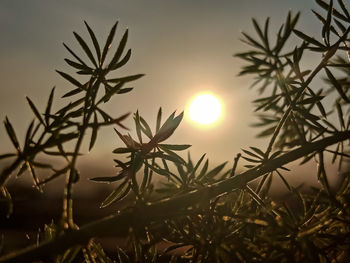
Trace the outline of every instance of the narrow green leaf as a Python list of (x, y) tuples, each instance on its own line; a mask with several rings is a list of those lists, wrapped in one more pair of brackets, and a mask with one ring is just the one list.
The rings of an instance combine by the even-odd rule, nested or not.
[(345, 129), (345, 126), (344, 117), (341, 105), (340, 106), (339, 102), (336, 102), (336, 108), (338, 116), (338, 118), (342, 128)]
[(178, 163), (185, 165), (186, 163), (186, 162), (181, 156), (176, 153), (172, 151), (167, 149), (167, 148), (160, 147), (164, 152), (176, 159)]
[(0, 156), (0, 160), (12, 157), (17, 156), (17, 154), (12, 153), (9, 153), (5, 154), (1, 154)]
[(84, 21), (85, 25), (86, 26), (92, 40), (96, 53), (98, 61), (99, 62), (100, 62), (101, 56), (101, 51), (99, 45), (99, 44), (95, 35), (93, 31), (87, 23), (88, 22)]
[[(257, 21), (253, 18), (252, 20), (254, 27), (260, 38), (264, 44), (266, 50), (269, 50), (269, 45), (268, 41), (265, 36), (265, 35), (262, 31)], [(267, 19), (265, 25), (265, 32), (267, 31), (266, 27), (268, 24), (268, 20), (270, 19)]]
[(58, 73), (64, 78), (69, 81), (69, 82), (75, 86), (77, 86), (79, 88), (83, 89), (83, 85), (78, 81), (66, 73), (56, 70), (57, 74)]
[(140, 143), (142, 144), (142, 137), (141, 130), (140, 117), (138, 111), (136, 111), (134, 118), (136, 129), (137, 136), (138, 138)]
[(338, 20), (334, 18), (335, 19), (333, 19), (336, 24), (342, 32), (343, 33), (345, 33), (346, 29), (346, 27)]
[(209, 180), (211, 179), (220, 173), (227, 163), (228, 162), (224, 162), (213, 169), (206, 174), (204, 175), (203, 179), (209, 179)]
[(209, 163), (208, 159), (207, 159), (202, 168), (199, 174), (196, 178), (196, 180), (199, 180), (199, 182), (206, 173), (209, 165)]
[(124, 143), (126, 145), (130, 144), (129, 143), (125, 137), (125, 136), (121, 134), (118, 130), (114, 129), (118, 136)]
[(93, 147), (96, 141), (99, 125), (98, 124), (98, 120), (96, 112), (94, 112), (94, 117), (92, 129), (92, 133), (89, 146), (89, 150), (90, 152)]
[(73, 32), (74, 35), (77, 40), (81, 46), (84, 51), (87, 55), (92, 63), (97, 67), (97, 64), (93, 56), (93, 55), (85, 41), (80, 37), (80, 35), (75, 32)]
[(300, 113), (304, 118), (313, 122), (314, 122), (320, 119), (319, 117), (313, 114), (312, 114), (308, 111), (304, 109), (297, 107), (295, 107), (294, 110)]
[(113, 118), (108, 114), (99, 108), (97, 108), (97, 110), (100, 114), (104, 120), (106, 122), (111, 121)]
[[(328, 26), (328, 33), (330, 29), (335, 35), (339, 36), (338, 32), (337, 32), (333, 26), (329, 24), (327, 25), (327, 23), (326, 19), (321, 16), (320, 14), (313, 10), (312, 11), (315, 15), (323, 24), (324, 25), (322, 31), (322, 35), (324, 39), (325, 37), (326, 27)], [(326, 44), (327, 42), (329, 45), (329, 36), (328, 36)]]
[(18, 171), (16, 176), (18, 177), (22, 175), (29, 167), (28, 168), (27, 162), (23, 162), (19, 170)]
[(183, 145), (177, 145), (163, 144), (159, 144), (159, 146), (163, 147), (169, 150), (176, 151), (182, 151), (187, 149), (192, 146), (190, 145), (185, 144)]
[(170, 152), (166, 152), (169, 154), (165, 154), (161, 152), (157, 152), (153, 153), (149, 153), (147, 156), (148, 159), (153, 158), (159, 158), (167, 160), (177, 164), (184, 165), (185, 163), (185, 161), (179, 156), (173, 153), (174, 154), (170, 154)]
[(332, 16), (333, 6), (333, 0), (330, 0), (329, 5), (327, 16), (327, 18), (324, 25), (322, 29), (322, 35), (325, 40), (328, 46), (330, 44), (329, 41), (330, 41), (329, 36), (330, 38), (330, 28)]
[(328, 125), (330, 129), (332, 129), (334, 131), (338, 131), (338, 129), (330, 122), (325, 119), (321, 120)]
[(53, 87), (50, 94), (47, 104), (45, 111), (45, 122), (47, 127), (49, 124), (49, 117), (51, 113), (51, 110), (54, 96), (55, 88), (56, 87)]
[(128, 36), (128, 29), (127, 29), (124, 34), (115, 53), (108, 67), (108, 69), (110, 69), (114, 67), (118, 63), (121, 56), (125, 48)]
[[(62, 154), (62, 152), (58, 151), (51, 151), (43, 150), (43, 154), (44, 153), (48, 155), (55, 156), (61, 156)], [(73, 152), (64, 152), (64, 155), (69, 156), (73, 156), (77, 153)], [(76, 154), (79, 156), (84, 155), (81, 153)]]
[(93, 75), (94, 74), (94, 70), (90, 69), (92, 68), (86, 68), (88, 69), (77, 71), (76, 73), (80, 75)]
[(276, 171), (277, 173), (285, 185), (290, 192), (292, 188), (290, 186), (288, 182), (281, 173), (277, 170)]
[(30, 99), (29, 97), (26, 97), (27, 100), (31, 109), (36, 117), (37, 117), (40, 122), (45, 125), (45, 124), (41, 116), (41, 115), (37, 109), (34, 104)]
[(175, 111), (174, 113), (170, 115), (168, 119), (166, 120), (162, 126), (154, 136), (150, 142), (150, 144), (157, 144), (160, 142), (165, 140), (171, 136), (175, 130), (179, 125), (183, 117), (183, 112), (178, 115), (178, 116), (174, 118)]
[(27, 163), (30, 173), (33, 179), (34, 185), (36, 186), (38, 190), (42, 191), (39, 183), (40, 183), (37, 175), (33, 165), (32, 164), (32, 163), (27, 161), (26, 163)]
[(61, 97), (64, 98), (76, 95), (77, 94), (78, 94), (84, 90), (80, 88), (76, 88), (76, 89), (70, 91), (66, 93)]
[[(335, 151), (326, 149), (325, 151), (332, 153), (336, 155), (339, 155), (350, 159), (350, 155), (343, 152), (339, 152), (338, 149)], [(338, 143), (338, 145), (337, 148), (339, 145)]]
[(73, 139), (77, 138), (79, 135), (79, 133), (75, 132), (71, 132), (71, 133), (55, 135), (54, 133), (42, 146), (44, 148), (48, 148), (53, 147), (58, 145), (72, 140)]
[(123, 82), (119, 82), (114, 86), (112, 87), (107, 84), (105, 86), (105, 90), (106, 92), (104, 96), (99, 100), (97, 104), (98, 104), (103, 101), (105, 103), (109, 101), (112, 96), (118, 93), (118, 91), (120, 91), (122, 87), (125, 83)]
[(265, 51), (265, 47), (263, 46), (254, 39), (247, 34), (243, 32), (242, 33), (246, 39), (247, 40), (243, 39), (242, 40), (242, 41), (254, 47), (254, 48), (258, 48)]
[(64, 47), (68, 50), (70, 54), (74, 57), (83, 65), (88, 68), (89, 68), (84, 61), (79, 58), (65, 43), (63, 43)]
[(70, 167), (68, 166), (66, 167), (62, 168), (64, 169), (57, 170), (47, 178), (39, 182), (39, 185), (43, 185), (55, 179), (56, 178), (57, 178), (61, 175), (65, 174), (69, 169)]
[[(73, 102), (71, 102), (66, 106), (57, 111), (56, 114), (61, 115), (59, 114), (64, 114), (68, 111), (78, 106), (84, 102), (85, 100), (84, 96), (83, 98), (81, 98)], [(55, 115), (51, 115), (49, 116), (53, 116)]]
[[(348, 18), (340, 13), (339, 11), (334, 8), (332, 10), (333, 15), (342, 20), (346, 22), (348, 22)], [(329, 10), (329, 6), (330, 6), (329, 4), (322, 0), (316, 0), (316, 3), (320, 5), (320, 7), (321, 7), (327, 11)]]
[(113, 122), (118, 125), (124, 129), (129, 130), (129, 129), (120, 122), (124, 121), (130, 114), (131, 113), (126, 113), (115, 119), (113, 119)]
[(143, 132), (147, 137), (151, 139), (153, 136), (151, 129), (145, 120), (140, 116), (141, 128)]
[(314, 95), (315, 96), (304, 99), (303, 100), (298, 102), (298, 104), (305, 105), (310, 104), (314, 104), (318, 102), (324, 98), (324, 96), (320, 96)]
[(270, 127), (259, 133), (257, 136), (259, 138), (268, 136), (274, 133), (276, 127), (274, 126), (272, 127)]
[(195, 173), (204, 159), (204, 158), (206, 155), (207, 154), (203, 154), (196, 164), (195, 167), (194, 166), (192, 173), (193, 171), (193, 175)]
[(322, 95), (322, 88), (317, 94), (317, 95), (314, 93), (312, 89), (308, 87), (309, 88), (307, 88), (310, 93), (313, 97), (317, 97), (321, 99), (315, 103), (323, 117), (326, 118), (327, 116), (327, 114), (321, 102), (321, 100), (325, 97), (320, 95), (321, 93)]
[(50, 164), (39, 162), (31, 161), (32, 165), (35, 167), (37, 167), (45, 169), (49, 169), (53, 170), (54, 169), (52, 165)]
[(332, 84), (336, 89), (343, 100), (347, 102), (350, 102), (350, 100), (347, 96), (343, 90), (342, 86), (340, 84), (336, 79), (329, 69), (326, 67), (324, 67), (325, 70), (329, 80), (330, 80)]
[(162, 176), (166, 176), (167, 178), (171, 177), (176, 178), (181, 182), (181, 180), (174, 174), (169, 171), (170, 170), (160, 168), (160, 167), (155, 165), (151, 165), (145, 164), (146, 165), (152, 170), (156, 173)]
[(98, 177), (90, 178), (89, 180), (96, 182), (103, 183), (109, 183), (118, 181), (126, 177), (127, 175), (127, 170), (124, 170), (119, 173), (119, 174), (115, 176), (103, 177)]
[(131, 56), (131, 49), (129, 49), (124, 57), (117, 63), (113, 66), (112, 65), (111, 70), (114, 70), (119, 68), (125, 65), (129, 60)]
[(137, 75), (132, 75), (124, 77), (111, 79), (107, 80), (107, 82), (114, 83), (118, 83), (122, 82), (124, 83), (136, 80), (144, 76), (144, 74), (135, 74)]
[(243, 156), (241, 157), (249, 162), (256, 163), (260, 163), (263, 161), (261, 159), (257, 160), (253, 159)]
[(246, 185), (247, 192), (248, 192), (256, 203), (263, 207), (266, 207), (266, 205), (259, 195), (256, 193), (255, 192), (250, 186)]
[(284, 152), (282, 151), (277, 151), (273, 153), (272, 153), (270, 157), (269, 158), (269, 159), (273, 159), (277, 157)]
[(127, 182), (129, 181), (125, 181), (121, 184), (113, 191), (111, 193), (101, 204), (100, 208), (103, 208), (108, 206), (115, 202), (117, 202), (121, 200), (125, 197), (127, 196), (131, 189), (131, 185)]
[(348, 19), (349, 22), (350, 20), (350, 16), (348, 11), (343, 1), (344, 0), (339, 0), (337, 1), (341, 8), (344, 13)]
[(122, 148), (115, 148), (117, 149), (113, 150), (113, 153), (118, 154), (128, 153), (133, 152), (133, 150), (129, 148), (125, 148), (121, 147)]
[(160, 128), (162, 116), (162, 108), (160, 107), (158, 111), (156, 125), (156, 132), (158, 132)]
[(118, 94), (124, 94), (129, 92), (133, 90), (133, 88), (126, 88), (122, 89), (119, 89), (117, 93)]
[(300, 38), (304, 40), (309, 43), (314, 44), (316, 46), (321, 47), (319, 48), (324, 48), (324, 45), (318, 41), (311, 37), (310, 37), (302, 32), (298, 30), (294, 29), (293, 32)]
[(102, 66), (104, 62), (109, 49), (113, 40), (117, 26), (118, 22), (116, 22), (111, 29), (106, 41), (101, 57), (100, 66)]
[(67, 64), (75, 68), (76, 69), (81, 70), (92, 69), (83, 65), (68, 59), (64, 59)]
[(242, 150), (245, 154), (246, 152), (246, 154), (259, 159), (262, 160), (261, 156), (255, 154), (247, 150), (243, 149)]
[(265, 153), (263, 151), (256, 147), (250, 147), (250, 148), (262, 157), (265, 157)]
[(149, 179), (148, 181), (150, 174), (150, 170), (148, 166), (146, 164), (144, 167), (142, 182), (140, 187), (141, 193), (145, 191), (145, 190), (148, 186)]
[(32, 132), (34, 125), (34, 119), (30, 124), (27, 130), (24, 143), (24, 151), (28, 150), (28, 149), (32, 142)]
[(12, 125), (9, 120), (6, 116), (4, 122), (5, 128), (9, 137), (15, 148), (19, 151), (20, 149), (19, 143), (16, 135)]

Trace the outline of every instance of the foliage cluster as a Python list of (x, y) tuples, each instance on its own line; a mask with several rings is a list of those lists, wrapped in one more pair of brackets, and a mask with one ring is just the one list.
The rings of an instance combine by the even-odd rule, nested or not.
[[(184, 113), (173, 113), (163, 121), (161, 108), (156, 118), (156, 126), (153, 130), (137, 110), (134, 116), (136, 138), (124, 133), (125, 128), (122, 122), (128, 115), (113, 117), (102, 108), (114, 96), (130, 92), (132, 88), (124, 87), (127, 83), (139, 79), (143, 74), (120, 77), (110, 77), (127, 63), (131, 56), (131, 51), (126, 49), (128, 30), (124, 33), (110, 61), (106, 61), (118, 24), (114, 24), (102, 49), (92, 29), (86, 24), (93, 48), (78, 34), (73, 34), (88, 58), (88, 63), (76, 55), (68, 46), (64, 45), (75, 60), (64, 59), (84, 81), (67, 73), (56, 71), (74, 87), (62, 97), (71, 101), (65, 106), (53, 112), (54, 88), (43, 112), (27, 97), (28, 104), (35, 118), (29, 125), (22, 145), (19, 141), (14, 128), (7, 117), (3, 123), (16, 152), (1, 155), (0, 159), (8, 159), (12, 162), (0, 173), (1, 197), (9, 203), (9, 217), (11, 212), (11, 196), (6, 186), (7, 179), (16, 171), (18, 177), (28, 170), (36, 187), (40, 190), (42, 186), (61, 176), (66, 176), (62, 217), (60, 221), (45, 226), (45, 231), (39, 235), (38, 244), (0, 257), (0, 262), (28, 262), (44, 260), (60, 262), (157, 262), (164, 260), (179, 262), (344, 262), (349, 257), (350, 243), (350, 179), (346, 164), (350, 156), (347, 152), (350, 135), (349, 105), (350, 101), (350, 71), (348, 37), (350, 29), (350, 14), (342, 0), (328, 2), (317, 0), (317, 4), (326, 12), (313, 12), (321, 24), (321, 39), (315, 38), (297, 29), (299, 14), (290, 13), (272, 41), (269, 31), (269, 18), (262, 27), (253, 19), (256, 37), (243, 33), (243, 41), (253, 49), (235, 55), (246, 62), (239, 75), (252, 75), (256, 80), (252, 85), (262, 96), (254, 101), (259, 120), (257, 127), (263, 127), (258, 136), (267, 137), (268, 147), (264, 150), (252, 146), (237, 154), (232, 169), (225, 169), (226, 162), (211, 169), (205, 155), (195, 161), (189, 156), (185, 158), (178, 152), (188, 149), (190, 144), (174, 145), (165, 143), (181, 122)], [(112, 151), (118, 157), (114, 160), (119, 171), (115, 176), (91, 178), (94, 182), (115, 183), (115, 189), (107, 195), (100, 207), (116, 205), (127, 196), (131, 199), (129, 206), (115, 214), (84, 226), (76, 226), (73, 215), (73, 186), (80, 181), (77, 163), (84, 142), (92, 150), (101, 127), (119, 125), (115, 132), (124, 145)], [(301, 164), (313, 161), (318, 162), (316, 174), (321, 186), (304, 192), (290, 185), (284, 176), (289, 170), (285, 165), (301, 158)], [(118, 249), (108, 256), (94, 238), (103, 236), (122, 236), (129, 245), (127, 250)], [(268, 192), (274, 177), (279, 177), (286, 187), (291, 201), (274, 202)], [(325, 163), (329, 155), (342, 174), (340, 186), (336, 189), (330, 188)], [(306, 52), (321, 58), (313, 69), (302, 68)], [(65, 165), (61, 167), (39, 161), (41, 155), (64, 159)], [(236, 168), (239, 161), (245, 162), (246, 171), (238, 174)], [(37, 169), (46, 169), (48, 177), (40, 178), (37, 174)], [(297, 38), (301, 43), (294, 47), (288, 44), (291, 38)], [(164, 177), (164, 184), (154, 184), (154, 176)], [(320, 88), (316, 80), (322, 76), (327, 88)], [(157, 243), (169, 244), (165, 251), (159, 251)], [(326, 96), (334, 102), (323, 103)]]

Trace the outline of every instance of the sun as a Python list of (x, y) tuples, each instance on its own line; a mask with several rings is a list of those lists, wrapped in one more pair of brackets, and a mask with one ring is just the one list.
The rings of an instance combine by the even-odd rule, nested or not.
[(194, 122), (200, 125), (207, 126), (216, 122), (219, 120), (222, 114), (222, 104), (217, 97), (209, 93), (202, 93), (195, 97), (191, 103), (188, 109), (189, 114), (189, 118)]

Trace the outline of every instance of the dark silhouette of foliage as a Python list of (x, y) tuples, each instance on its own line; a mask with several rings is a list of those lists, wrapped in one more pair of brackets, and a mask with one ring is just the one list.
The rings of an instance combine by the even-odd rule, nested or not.
[[(189, 149), (189, 144), (174, 145), (165, 143), (180, 124), (184, 114), (173, 113), (164, 120), (161, 107), (156, 118), (156, 126), (153, 130), (137, 110), (134, 116), (136, 139), (126, 133), (122, 122), (129, 114), (112, 117), (102, 108), (113, 96), (130, 92), (124, 85), (140, 78), (142, 74), (120, 77), (110, 76), (127, 63), (131, 56), (131, 51), (126, 49), (128, 30), (124, 34), (107, 64), (106, 60), (116, 32), (117, 22), (112, 28), (102, 49), (91, 27), (85, 22), (93, 46), (93, 50), (80, 35), (73, 32), (87, 58), (86, 62), (64, 44), (74, 60), (64, 59), (75, 70), (79, 78), (60, 71), (56, 71), (73, 86), (63, 97), (71, 99), (67, 105), (55, 111), (53, 107), (55, 88), (51, 91), (46, 108), (41, 111), (28, 96), (28, 104), (34, 115), (34, 120), (29, 125), (22, 145), (19, 141), (16, 132), (8, 117), (4, 122), (6, 131), (14, 147), (14, 153), (1, 154), (0, 159), (12, 160), (0, 174), (1, 196), (9, 204), (8, 217), (12, 210), (11, 196), (6, 186), (7, 179), (16, 171), (18, 177), (28, 169), (38, 190), (43, 186), (61, 176), (66, 176), (62, 217), (60, 221), (45, 225), (43, 233), (38, 234), (38, 244), (1, 256), (0, 262), (158, 262), (162, 261), (181, 262), (345, 262), (349, 259), (350, 243), (350, 179), (346, 164), (349, 159), (350, 120), (349, 111), (350, 96), (348, 35), (350, 30), (350, 16), (343, 0), (328, 2), (317, 0), (317, 4), (326, 12), (312, 11), (321, 24), (321, 37), (313, 37), (298, 28), (299, 13), (294, 15), (290, 12), (273, 39), (269, 30), (269, 17), (262, 26), (253, 18), (256, 37), (243, 33), (243, 40), (252, 49), (235, 55), (246, 62), (239, 75), (251, 75), (256, 79), (252, 86), (262, 96), (253, 102), (259, 119), (255, 126), (260, 129), (258, 136), (268, 138), (267, 149), (250, 146), (238, 153), (231, 169), (225, 168), (226, 162), (211, 169), (205, 154), (198, 160), (183, 157), (180, 152)], [(114, 183), (114, 190), (107, 194), (100, 207), (117, 206), (128, 196), (128, 206), (109, 216), (82, 226), (76, 226), (73, 215), (73, 185), (79, 182), (79, 172), (76, 164), (84, 142), (91, 151), (103, 126), (116, 126), (115, 131), (123, 146), (113, 150), (118, 173), (110, 177), (94, 177), (90, 181)], [(318, 164), (314, 174), (320, 182), (320, 188), (303, 191), (290, 185), (285, 178), (285, 173), (293, 173), (286, 167), (290, 163), (301, 159), (301, 164), (312, 161)], [(114, 255), (107, 255), (95, 237), (122, 237), (128, 245), (128, 249), (117, 248)], [(329, 155), (342, 175), (338, 188), (330, 188), (325, 162)], [(278, 202), (268, 193), (274, 177), (280, 178), (288, 193), (288, 200)], [(38, 154), (65, 159), (65, 166), (59, 167), (38, 161)], [(318, 63), (313, 69), (304, 68), (305, 53), (311, 54)], [(47, 170), (47, 177), (41, 179), (36, 172), (38, 168)], [(239, 174), (236, 170), (237, 164), (242, 161), (247, 169)], [(320, 88), (314, 80), (322, 78), (327, 88)], [(161, 252), (156, 245), (163, 242), (168, 246)], [(288, 43), (292, 37), (300, 43), (295, 47)], [(162, 183), (154, 184), (154, 176), (163, 178)], [(334, 101), (325, 103), (325, 97)]]

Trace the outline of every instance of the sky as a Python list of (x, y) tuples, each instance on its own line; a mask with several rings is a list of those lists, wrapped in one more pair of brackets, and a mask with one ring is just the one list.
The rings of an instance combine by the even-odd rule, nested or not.
[[(194, 159), (198, 159), (205, 152), (213, 165), (226, 161), (231, 161), (240, 150), (249, 146), (265, 147), (267, 142), (254, 138), (258, 131), (250, 125), (254, 122), (254, 112), (251, 102), (256, 96), (255, 90), (249, 90), (249, 85), (253, 82), (251, 78), (236, 76), (244, 63), (232, 55), (247, 50), (247, 46), (240, 41), (241, 31), (253, 33), (251, 18), (255, 18), (262, 23), (266, 17), (271, 17), (271, 33), (276, 32), (290, 10), (294, 13), (301, 10), (301, 19), (298, 27), (308, 32), (316, 32), (317, 20), (312, 16), (311, 9), (317, 8), (314, 1), (291, 0), (247, 0), (243, 1), (209, 0), (179, 0), (175, 1), (153, 0), (134, 0), (130, 1), (112, 0), (95, 1), (91, 0), (53, 1), (36, 0), (24, 1), (2, 0), (0, 4), (0, 77), (1, 81), (0, 96), (0, 117), (2, 121), (7, 115), (19, 133), (19, 137), (23, 138), (25, 128), (33, 118), (24, 96), (28, 96), (43, 110), (52, 87), (56, 86), (57, 94), (63, 95), (71, 87), (55, 72), (55, 68), (74, 74), (65, 64), (63, 59), (71, 57), (63, 47), (62, 41), (75, 50), (79, 50), (72, 33), (74, 30), (87, 39), (88, 34), (84, 26), (84, 19), (92, 27), (101, 43), (104, 43), (110, 29), (115, 22), (119, 21), (116, 40), (121, 38), (123, 32), (128, 28), (129, 34), (128, 47), (132, 49), (132, 57), (121, 73), (126, 74), (144, 73), (145, 77), (133, 83), (134, 90), (113, 100), (107, 107), (113, 116), (119, 116), (127, 112), (138, 112), (154, 127), (158, 108), (163, 107), (164, 115), (169, 115), (175, 110), (179, 113), (185, 109), (193, 95), (201, 91), (209, 91), (216, 94), (224, 103), (225, 116), (219, 124), (209, 129), (200, 129), (185, 118), (169, 142), (181, 144), (192, 144), (191, 153)], [(101, 131), (95, 150), (83, 157), (83, 171), (93, 171), (98, 176), (111, 171), (113, 164), (111, 150), (122, 145), (110, 127)], [(4, 129), (0, 129), (0, 153), (12, 150)], [(129, 128), (133, 128), (131, 117), (126, 123)]]

